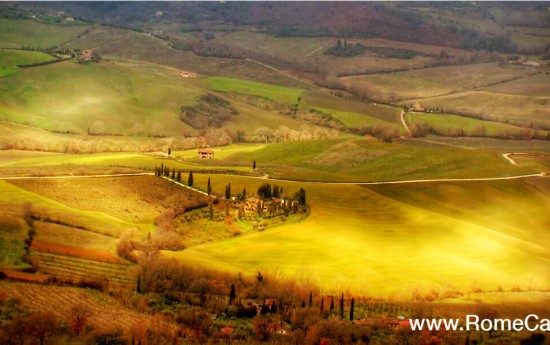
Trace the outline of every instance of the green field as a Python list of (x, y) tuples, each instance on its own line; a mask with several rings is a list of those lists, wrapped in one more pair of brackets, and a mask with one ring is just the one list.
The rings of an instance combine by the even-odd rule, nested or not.
[[(537, 235), (548, 225), (545, 213), (550, 204), (547, 179), (495, 183), (489, 182), (437, 183), (423, 185), (364, 187), (349, 185), (283, 183), (286, 192), (304, 186), (313, 212), (305, 221), (246, 236), (198, 246), (176, 253), (165, 253), (183, 261), (227, 271), (254, 274), (259, 270), (268, 274), (280, 274), (304, 283), (319, 284), (323, 292), (329, 294), (348, 289), (371, 296), (409, 297), (413, 290), (446, 292), (451, 291), (495, 290), (499, 285), (508, 290), (517, 285), (525, 289), (530, 279), (539, 288), (549, 288), (550, 278), (546, 268), (550, 259), (545, 249), (550, 238)], [(259, 182), (246, 178), (222, 176), (212, 179), (213, 188), (218, 191), (229, 181), (235, 190), (253, 190)], [(468, 208), (476, 212), (453, 212), (457, 206), (477, 198)], [(197, 176), (197, 183), (204, 184), (207, 176)], [(529, 209), (514, 207), (525, 202), (530, 205)], [(505, 212), (495, 205), (506, 205)], [(432, 204), (423, 205), (425, 199), (431, 200)], [(479, 198), (479, 189), (484, 191), (483, 198)], [(525, 223), (525, 213), (529, 214), (529, 222)], [(483, 212), (478, 213), (476, 207), (482, 207)], [(505, 218), (495, 218), (496, 213)]]
[[(388, 106), (380, 104), (360, 102), (356, 100), (350, 99), (348, 94), (337, 91), (317, 90), (310, 90), (303, 94), (302, 98), (304, 103), (309, 106), (329, 109), (342, 112), (362, 114), (388, 122), (400, 123), (400, 109), (395, 107)], [(337, 93), (342, 94), (342, 97), (337, 96)]]
[(36, 48), (48, 48), (59, 45), (67, 41), (76, 38), (92, 26), (60, 26), (43, 24), (33, 20), (20, 20), (0, 19), (0, 38), (1, 46), (5, 48), (20, 48), (23, 46), (32, 46)]
[(34, 64), (54, 60), (56, 59), (52, 56), (41, 52), (28, 51), (0, 49), (0, 77), (5, 77), (16, 72), (18, 65), (23, 65)]
[(373, 141), (352, 139), (353, 140), (319, 141), (274, 144), (249, 152), (238, 152), (225, 160), (245, 165), (254, 160), (269, 172), (272, 177), (287, 179), (327, 181), (379, 181), (436, 178), (449, 178), (503, 176), (535, 172), (528, 168), (512, 166), (497, 153), (478, 150), (467, 150), (440, 145), (416, 143), (410, 141), (390, 144)]
[[(477, 119), (446, 114), (416, 113), (409, 113), (406, 117), (406, 121), (411, 125), (419, 125), (426, 124), (435, 130), (438, 135), (447, 136), (477, 136), (482, 137), (486, 136), (491, 137), (511, 137), (520, 138), (525, 135), (526, 130), (519, 127), (512, 126), (497, 122), (477, 120)], [(546, 136), (547, 131), (539, 131), (541, 135)]]
[(230, 78), (214, 77), (209, 78), (210, 88), (212, 90), (229, 93), (233, 92), (239, 94), (259, 96), (277, 102), (287, 104), (293, 104), (297, 103), (299, 97), (305, 90), (289, 88), (278, 86)]
[(330, 116), (342, 122), (346, 126), (352, 128), (360, 128), (370, 126), (388, 126), (393, 127), (398, 130), (404, 130), (401, 125), (388, 121), (384, 121), (377, 118), (362, 114), (331, 109), (319, 107), (311, 107), (314, 109)]

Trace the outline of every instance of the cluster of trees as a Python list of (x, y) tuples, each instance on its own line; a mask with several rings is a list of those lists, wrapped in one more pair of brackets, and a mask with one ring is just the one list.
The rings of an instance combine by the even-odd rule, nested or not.
[(267, 127), (260, 127), (254, 130), (251, 136), (246, 136), (246, 140), (253, 142), (270, 143), (283, 142), (298, 141), (321, 140), (338, 138), (340, 133), (336, 129), (323, 128), (306, 125), (302, 125), (299, 130), (289, 128), (285, 126), (280, 126), (278, 129), (274, 130)]
[(359, 43), (352, 44), (348, 44), (346, 39), (343, 44), (340, 39), (337, 40), (337, 45), (329, 48), (324, 51), (324, 54), (339, 57), (352, 57), (360, 55), (364, 53), (368, 49)]
[(181, 107), (180, 120), (197, 129), (218, 128), (222, 126), (226, 122), (230, 121), (232, 117), (238, 114), (238, 111), (232, 108), (228, 102), (221, 98), (208, 92), (205, 96), (201, 96), (197, 105)]
[[(182, 172), (181, 170), (176, 171), (175, 167), (170, 170), (170, 169), (167, 165), (165, 166), (163, 162), (159, 167), (155, 167), (155, 176), (161, 176), (168, 177), (178, 182), (181, 182), (181, 178)], [(190, 171), (188, 175), (187, 182), (188, 187), (192, 187), (194, 183), (193, 171)]]
[[(197, 147), (195, 138), (174, 137), (166, 138), (150, 139), (146, 141), (134, 140), (127, 137), (105, 138), (91, 138), (87, 139), (73, 138), (60, 138), (53, 141), (45, 140), (35, 136), (24, 138), (16, 136), (9, 136), (5, 137), (0, 137), (0, 149), (5, 150), (23, 150), (42, 151), (64, 153), (87, 153), (110, 152), (153, 152), (164, 151), (166, 147), (170, 146), (175, 149), (182, 150), (192, 149)], [(231, 140), (222, 142), (226, 144), (230, 144)]]

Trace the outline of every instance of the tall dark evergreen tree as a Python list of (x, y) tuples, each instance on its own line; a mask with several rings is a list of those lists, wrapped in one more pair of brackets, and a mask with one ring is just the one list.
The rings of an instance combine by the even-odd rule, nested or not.
[(279, 191), (279, 187), (276, 185), (273, 186), (272, 197), (277, 198), (280, 196)]
[(193, 172), (191, 170), (188, 177), (188, 186), (193, 186), (194, 182), (193, 176)]
[(171, 149), (169, 146), (168, 150), (168, 154), (170, 157), (171, 153)]
[(311, 308), (313, 305), (312, 291), (311, 293), (310, 291), (309, 300), (309, 307)]
[(246, 188), (243, 188), (242, 195), (242, 199), (245, 200), (246, 200), (247, 196), (247, 193)]
[(209, 176), (207, 186), (207, 191), (208, 195), (210, 195), (212, 191), (211, 186), (211, 181)]
[(354, 319), (354, 299), (353, 297), (351, 301), (350, 312), (350, 321), (353, 321)]
[(324, 311), (324, 297), (321, 297), (321, 301), (320, 308), (321, 313), (325, 312)]
[(177, 181), (180, 182), (181, 180), (181, 171), (178, 171), (177, 174)]
[(172, 179), (175, 179), (176, 177), (176, 173), (175, 168), (173, 168), (171, 176)]
[(331, 296), (331, 301), (329, 309), (330, 313), (331, 312), (333, 311), (335, 306), (334, 305), (334, 296)]
[(340, 318), (343, 319), (344, 319), (344, 297), (343, 292), (340, 300)]
[(236, 297), (236, 292), (234, 283), (231, 284), (231, 285), (229, 297), (229, 304), (232, 304), (233, 301)]
[(225, 193), (225, 197), (226, 199), (230, 199), (231, 197), (231, 184), (229, 183), (226, 187)]
[(253, 164), (253, 170), (256, 170), (256, 162), (254, 159)]

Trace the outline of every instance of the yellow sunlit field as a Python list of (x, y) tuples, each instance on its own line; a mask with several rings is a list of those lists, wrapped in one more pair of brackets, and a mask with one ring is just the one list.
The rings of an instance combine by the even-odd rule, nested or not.
[(550, 30), (546, 5), (498, 2), (105, 2), (45, 3), (0, 3), (0, 345), (63, 344), (128, 344), (463, 345), (545, 345), (549, 330), (413, 330), (414, 319), (456, 320), (462, 326), (467, 314), (486, 319), (522, 319), (531, 314), (550, 319)]

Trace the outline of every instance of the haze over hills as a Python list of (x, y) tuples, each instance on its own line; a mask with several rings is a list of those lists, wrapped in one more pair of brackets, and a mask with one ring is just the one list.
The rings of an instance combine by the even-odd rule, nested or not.
[(118, 344), (264, 343), (315, 344), (515, 344), (541, 340), (534, 332), (414, 332), (407, 320), (428, 317), (463, 319), (465, 314), (525, 319), (527, 314), (549, 315), (550, 289), (548, 215), (550, 207), (550, 2), (1, 2), (0, 7), (0, 325), (0, 343), (46, 343), (105, 344), (109, 339)]

